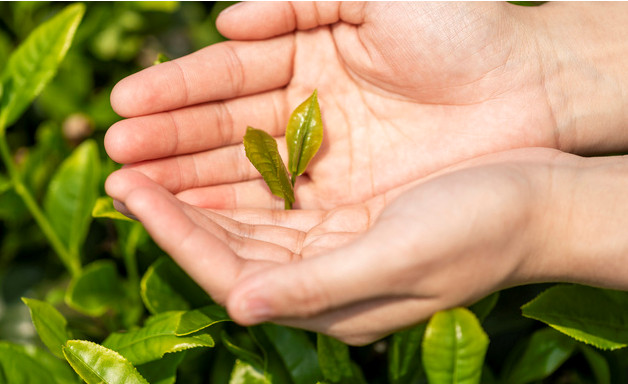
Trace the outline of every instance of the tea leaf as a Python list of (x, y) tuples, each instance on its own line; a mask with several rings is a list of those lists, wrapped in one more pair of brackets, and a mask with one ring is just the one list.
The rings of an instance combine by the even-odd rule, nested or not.
[(235, 344), (235, 343), (224, 330), (221, 333), (221, 338), (224, 346), (234, 355), (239, 359), (260, 369), (264, 368), (264, 358), (256, 353), (240, 346)]
[(229, 382), (229, 384), (271, 384), (271, 381), (265, 377), (263, 372), (249, 363), (238, 360), (236, 360)]
[(480, 322), (483, 322), (484, 320), (490, 313), (496, 305), (499, 298), (499, 292), (495, 292), (478, 301), (470, 306), (469, 305), (469, 310), (471, 310), (476, 316)]
[(50, 304), (36, 299), (22, 298), (22, 300), (29, 308), (34, 326), (38, 334), (42, 341), (53, 354), (62, 359), (64, 358), (62, 349), (69, 338), (67, 330), (67, 322), (63, 315)]
[(365, 383), (360, 368), (355, 365), (351, 359), (349, 353), (349, 346), (331, 337), (319, 333), (317, 336), (317, 351), (319, 364), (324, 377), (329, 383), (358, 384)]
[(389, 375), (389, 381), (394, 384), (412, 382), (414, 378), (422, 373), (421, 356), (421, 344), (427, 323), (421, 323), (415, 327), (393, 334), (389, 351), (388, 361)]
[(544, 322), (550, 326), (578, 340), (602, 349), (616, 349), (626, 347), (628, 343), (628, 292), (618, 291), (575, 285), (556, 285), (543, 292), (539, 296), (522, 307), (522, 312), (524, 316)]
[(535, 332), (526, 342), (525, 348), (510, 371), (505, 376), (507, 379), (503, 381), (512, 384), (523, 384), (541, 380), (549, 376), (565, 362), (573, 353), (576, 347), (576, 341), (550, 328), (546, 328)]
[(116, 210), (113, 205), (113, 199), (109, 197), (99, 197), (96, 201), (92, 210), (91, 214), (93, 218), (108, 218), (112, 219), (133, 222), (137, 222), (129, 218)]
[(489, 341), (478, 320), (472, 312), (465, 308), (456, 308), (450, 310), (438, 312), (434, 314), (427, 325), (422, 345), (422, 358), (427, 377), (430, 384), (471, 384), (480, 383), (484, 358)]
[(161, 257), (148, 268), (141, 281), (141, 297), (146, 307), (152, 314), (156, 314), (169, 311), (179, 310), (184, 311), (194, 307), (201, 307), (212, 303), (211, 298), (173, 261), (168, 257)]
[(167, 353), (177, 352), (200, 347), (213, 347), (215, 343), (212, 337), (206, 333), (197, 333), (192, 335), (182, 336), (177, 336), (175, 333), (183, 312), (179, 311), (165, 312), (150, 318), (142, 328), (125, 332), (113, 333), (103, 342), (103, 346), (109, 348), (118, 352), (132, 363), (138, 365), (159, 359)]
[(308, 99), (307, 99), (294, 110), (289, 120), (286, 131), (286, 140), (289, 157), (288, 168), (292, 176), (292, 184), (294, 185), (295, 177), (304, 173), (310, 161), (314, 156), (320, 147), (323, 137), (323, 127), (320, 109), (317, 97), (316, 89)]
[(66, 358), (72, 367), (83, 379), (88, 384), (116, 384), (120, 383), (131, 384), (149, 384), (130, 363), (119, 354), (113, 351), (95, 343), (83, 340), (69, 340), (63, 351)]
[(125, 292), (122, 285), (122, 281), (112, 260), (99, 260), (90, 264), (77, 276), (73, 278), (66, 293), (66, 303), (72, 308), (87, 315), (96, 317), (105, 314), (108, 310), (121, 308), (121, 301), (125, 296)]
[(1, 125), (10, 126), (23, 112), (44, 87), (55, 75), (61, 62), (70, 46), (77, 28), (85, 11), (85, 6), (79, 2), (68, 6), (62, 11), (51, 19), (43, 23), (29, 35), (27, 39), (15, 50), (8, 60), (0, 79), (3, 84), (12, 83), (10, 95), (5, 95), (0, 106), (0, 121), (6, 123)]
[(218, 323), (226, 321), (231, 321), (225, 309), (218, 305), (211, 305), (185, 312), (182, 316), (175, 332), (177, 336), (185, 336), (194, 333)]
[(182, 352), (166, 354), (163, 358), (144, 364), (137, 366), (136, 368), (141, 375), (151, 384), (174, 384), (176, 381), (176, 372), (178, 367), (184, 359), (186, 352)]
[(274, 195), (283, 199), (288, 203), (294, 203), (294, 191), (286, 168), (277, 149), (277, 144), (275, 139), (263, 130), (248, 127), (244, 139), (244, 146), (247, 157), (261, 175), (273, 194)]
[(74, 266), (80, 265), (79, 251), (87, 235), (92, 218), (91, 213), (97, 198), (100, 179), (100, 161), (96, 141), (88, 140), (75, 149), (71, 155), (62, 163), (50, 182), (44, 202), (44, 209), (53, 228), (69, 252), (70, 258), (67, 262)]
[(60, 384), (79, 383), (80, 379), (67, 365), (63, 360), (60, 360), (42, 349), (32, 346), (28, 346), (15, 344), (4, 341), (0, 341), (0, 383), (41, 383)]
[(609, 364), (605, 357), (594, 348), (581, 344), (577, 346), (579, 347), (590, 366), (595, 378), (594, 382), (598, 384), (611, 384), (611, 376)]

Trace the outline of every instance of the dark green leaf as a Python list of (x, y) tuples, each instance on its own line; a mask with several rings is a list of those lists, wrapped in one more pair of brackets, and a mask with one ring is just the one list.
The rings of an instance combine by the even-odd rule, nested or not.
[(75, 310), (90, 316), (101, 316), (111, 309), (119, 309), (125, 294), (123, 287), (122, 281), (112, 260), (99, 260), (90, 264), (77, 276), (73, 278), (67, 291), (66, 296), (66, 303)]
[(63, 351), (67, 360), (75, 371), (80, 375), (87, 384), (117, 384), (121, 383), (130, 384), (149, 384), (132, 365), (132, 364), (117, 353), (100, 345), (84, 340), (69, 340)]
[(136, 368), (143, 377), (151, 384), (174, 384), (176, 380), (176, 372), (179, 365), (185, 356), (185, 352), (180, 352), (176, 353), (171, 353), (167, 354), (161, 359), (137, 366)]
[(483, 322), (484, 320), (490, 313), (497, 303), (499, 296), (499, 292), (496, 292), (486, 297), (485, 297), (472, 305), (469, 308), (476, 316), (480, 322)]
[(618, 349), (628, 345), (628, 292), (609, 290), (577, 285), (556, 285), (543, 292), (536, 298), (522, 307), (523, 315), (546, 323), (552, 327), (578, 340), (592, 345), (602, 349)]
[(333, 338), (319, 333), (317, 336), (317, 351), (319, 364), (325, 380), (331, 383), (343, 383), (352, 384), (365, 383), (364, 379), (358, 367), (352, 361), (350, 357), (349, 346)]
[(261, 326), (268, 338), (283, 361), (287, 369), (295, 383), (310, 383), (322, 379), (322, 373), (319, 366), (317, 353), (314, 347), (310, 341), (305, 331), (295, 329), (272, 324), (263, 324)]
[(80, 383), (79, 379), (64, 361), (60, 360), (43, 350), (32, 346), (27, 346), (14, 344), (4, 341), (0, 341), (0, 383), (15, 384), (45, 383), (58, 384)]
[(50, 304), (36, 299), (22, 298), (22, 300), (29, 308), (34, 326), (38, 334), (43, 342), (53, 354), (62, 359), (64, 358), (62, 349), (69, 338), (67, 330), (67, 322), (63, 315)]
[(0, 127), (4, 125), (11, 125), (42, 90), (55, 74), (60, 63), (63, 59), (72, 42), (73, 37), (85, 11), (85, 6), (79, 2), (67, 7), (53, 18), (43, 23), (29, 35), (27, 39), (14, 51), (4, 68), (0, 81), (5, 85), (12, 81), (11, 95), (4, 98), (0, 108)]
[(481, 379), (484, 358), (489, 342), (488, 338), (474, 314), (466, 308), (456, 308), (450, 310), (438, 312), (431, 318), (426, 328), (422, 346), (422, 355), (424, 368), (430, 384), (479, 384)]
[(289, 158), (288, 168), (292, 176), (294, 184), (294, 178), (304, 173), (310, 161), (318, 151), (322, 142), (323, 136), (323, 127), (320, 109), (317, 97), (317, 91), (315, 90), (308, 99), (307, 99), (294, 110), (289, 120), (286, 131), (286, 141), (288, 150)]
[(185, 312), (181, 317), (180, 321), (176, 330), (176, 336), (185, 336), (199, 331), (220, 322), (231, 321), (225, 309), (218, 305), (211, 305)]
[(133, 220), (117, 211), (113, 205), (113, 199), (109, 197), (99, 197), (96, 201), (93, 208), (92, 213), (92, 217), (97, 218), (108, 218), (112, 219), (133, 222), (137, 221)]
[(526, 346), (521, 355), (517, 360), (511, 370), (507, 373), (505, 382), (515, 384), (522, 384), (544, 379), (557, 370), (573, 353), (576, 347), (576, 341), (550, 328), (546, 328), (535, 332), (526, 342)]
[(175, 332), (177, 328), (182, 315), (185, 312), (179, 311), (172, 311), (159, 314), (148, 320), (142, 328), (125, 332), (112, 333), (103, 343), (104, 346), (118, 352), (132, 363), (136, 365), (142, 364), (162, 358), (167, 353), (172, 353), (200, 347), (213, 347), (215, 344), (212, 336), (206, 333), (199, 333), (186, 336), (176, 336)]
[(265, 332), (262, 325), (245, 328), (252, 340), (259, 348), (262, 351), (264, 364), (264, 375), (274, 384), (293, 384), (294, 380), (285, 363), (283, 358), (277, 350), (274, 343)]
[(263, 130), (248, 127), (244, 139), (244, 144), (246, 156), (262, 176), (266, 183), (269, 187), (273, 195), (281, 198), (290, 203), (294, 203), (294, 191), (288, 173), (277, 148), (277, 144), (275, 139)]
[(390, 346), (388, 359), (389, 381), (393, 384), (401, 384), (409, 382), (418, 375), (422, 374), (421, 355), (421, 344), (427, 323), (422, 323), (412, 328), (395, 333), (392, 337)]
[(264, 373), (249, 363), (237, 360), (234, 366), (229, 383), (230, 384), (272, 384), (264, 375)]
[(141, 296), (147, 309), (153, 314), (176, 310), (180, 310), (185, 311), (195, 307), (199, 307), (211, 304), (213, 300), (173, 261), (168, 257), (161, 257), (150, 266), (141, 280)]
[(46, 213), (55, 231), (69, 252), (71, 258), (68, 262), (75, 266), (80, 265), (79, 252), (88, 232), (90, 223), (92, 219), (91, 212), (97, 198), (100, 179), (100, 161), (96, 142), (92, 140), (87, 140), (78, 147), (74, 151), (62, 164), (51, 180), (44, 203)]
[(611, 384), (611, 377), (610, 370), (608, 362), (605, 357), (596, 350), (590, 347), (583, 344), (579, 344), (578, 347), (582, 352), (590, 366), (595, 377), (595, 384)]
[(221, 334), (222, 341), (224, 346), (234, 355), (239, 359), (262, 370), (264, 366), (264, 358), (256, 353), (240, 346), (235, 343), (224, 330)]

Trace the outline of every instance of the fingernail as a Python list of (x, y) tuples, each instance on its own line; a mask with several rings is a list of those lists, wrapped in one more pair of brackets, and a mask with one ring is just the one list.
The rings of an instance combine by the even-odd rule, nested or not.
[(240, 307), (242, 312), (249, 322), (254, 323), (260, 323), (266, 321), (272, 317), (272, 310), (267, 301), (263, 299), (259, 298), (249, 298), (243, 300)]

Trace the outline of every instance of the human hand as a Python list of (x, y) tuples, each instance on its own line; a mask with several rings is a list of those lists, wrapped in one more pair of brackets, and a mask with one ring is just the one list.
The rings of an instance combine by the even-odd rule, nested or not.
[(478, 155), (525, 146), (559, 146), (552, 108), (547, 101), (538, 51), (530, 48), (534, 37), (516, 15), (525, 10), (503, 3), (443, 4), (405, 3), (243, 3), (224, 12), (216, 22), (223, 35), (240, 41), (223, 42), (182, 58), (147, 69), (118, 83), (111, 97), (115, 111), (129, 118), (116, 124), (107, 132), (106, 147), (111, 158), (145, 174), (188, 203), (205, 208), (282, 207), (282, 202), (271, 195), (257, 173), (245, 157), (241, 143), (247, 124), (263, 129), (278, 137), (283, 135), (289, 111), (317, 87), (326, 129), (322, 148), (296, 186), (297, 208), (324, 209), (367, 201), (449, 165)]
[[(245, 209), (218, 211), (207, 210), (182, 202), (142, 174), (131, 170), (115, 172), (107, 183), (107, 192), (122, 202), (140, 219), (156, 242), (167, 252), (218, 302), (225, 305), (234, 320), (244, 325), (270, 321), (329, 334), (351, 344), (364, 344), (425, 319), (438, 310), (469, 304), (493, 291), (520, 284), (548, 281), (567, 281), (617, 288), (628, 288), (625, 278), (628, 269), (622, 259), (628, 249), (628, 241), (624, 235), (628, 213), (620, 193), (628, 184), (622, 176), (628, 169), (625, 159), (607, 158), (586, 159), (548, 149), (532, 148), (493, 154), (456, 165), (417, 183), (406, 191), (392, 191), (363, 203), (339, 207), (330, 211)], [(133, 181), (120, 183), (118, 177)]]

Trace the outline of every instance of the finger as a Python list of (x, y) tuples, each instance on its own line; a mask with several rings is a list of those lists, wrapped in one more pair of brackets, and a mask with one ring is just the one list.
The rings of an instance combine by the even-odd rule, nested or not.
[(213, 45), (186, 56), (145, 69), (122, 80), (114, 88), (111, 95), (112, 108), (120, 115), (126, 117), (138, 116), (175, 109), (206, 102), (233, 98), (239, 96), (248, 95), (281, 87), (288, 83), (292, 75), (292, 59), (294, 51), (293, 39), (287, 36), (255, 43), (237, 42), (226, 42)]
[(361, 24), (364, 19), (364, 4), (355, 2), (348, 3), (340, 2), (275, 2), (271, 3), (255, 2), (246, 2), (237, 4), (224, 10), (219, 16), (216, 22), (217, 27), (222, 34), (231, 39), (261, 39), (276, 36), (296, 30), (304, 30), (335, 23), (340, 20), (353, 24)]
[(284, 124), (287, 114), (284, 91), (280, 90), (225, 101), (202, 104), (162, 113), (121, 120), (110, 127), (105, 136), (105, 147), (109, 156), (115, 161), (122, 164), (134, 163), (146, 160), (170, 157), (176, 155), (194, 153), (220, 147), (241, 143), (248, 125), (261, 129), (274, 136), (282, 135), (285, 128)]

